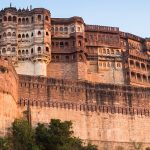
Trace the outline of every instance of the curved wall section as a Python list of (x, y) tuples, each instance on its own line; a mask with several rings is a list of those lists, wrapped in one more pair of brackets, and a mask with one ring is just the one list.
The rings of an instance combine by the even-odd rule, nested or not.
[(16, 72), (12, 66), (8, 61), (2, 60), (0, 58), (0, 136), (4, 136), (7, 132), (7, 130), (11, 125), (15, 118), (19, 117), (19, 110), (17, 105), (18, 95), (18, 77), (16, 73)]

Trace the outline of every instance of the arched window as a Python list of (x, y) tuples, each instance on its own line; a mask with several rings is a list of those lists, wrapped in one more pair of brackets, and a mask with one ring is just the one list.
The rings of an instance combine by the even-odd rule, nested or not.
[(65, 42), (65, 46), (67, 46), (68, 48), (69, 44), (68, 42), (67, 42)]
[(26, 22), (28, 25), (29, 21), (29, 18), (26, 18)]
[(11, 36), (11, 32), (7, 32), (9, 33), (6, 35)]
[(132, 60), (130, 60), (130, 66), (133, 67), (134, 67), (134, 61)]
[(21, 38), (21, 34), (18, 34), (18, 38)]
[(33, 24), (34, 20), (34, 17), (32, 16), (31, 21)]
[(138, 62), (136, 62), (136, 67), (140, 69), (140, 63)]
[(131, 72), (131, 78), (136, 79), (135, 73), (133, 72)]
[(45, 16), (45, 20), (48, 21), (49, 21), (49, 17), (47, 16)]
[(22, 34), (22, 38), (25, 38), (25, 34)]
[(22, 23), (25, 24), (25, 18), (22, 18)]
[(71, 27), (71, 32), (74, 32), (75, 30), (75, 28), (73, 27)]
[(80, 40), (78, 43), (79, 48), (80, 47), (82, 46), (82, 42)]
[(28, 50), (26, 50), (26, 54), (28, 54)]
[(10, 15), (8, 18), (8, 21), (12, 21), (12, 19)]
[(49, 47), (46, 47), (46, 52), (49, 52)]
[(17, 17), (15, 16), (13, 16), (13, 22), (16, 22), (17, 21)]
[(22, 50), (22, 54), (25, 54), (25, 52), (26, 51)]
[(60, 32), (63, 32), (63, 27), (60, 27)]
[(2, 50), (2, 53), (6, 53), (6, 49), (4, 47)]
[(16, 50), (14, 46), (12, 49), (12, 52), (15, 52)]
[(46, 32), (46, 36), (49, 36), (49, 34), (50, 33)]
[(4, 21), (7, 21), (7, 17), (5, 15), (3, 18)]
[(114, 54), (114, 50), (112, 48), (111, 50), (111, 54)]
[(68, 32), (68, 27), (65, 27), (64, 30), (66, 32)]
[(41, 53), (41, 47), (38, 47), (38, 53)]
[(18, 18), (18, 23), (21, 24), (21, 18)]
[(35, 36), (34, 35), (33, 31), (31, 34), (31, 37)]
[(147, 78), (146, 75), (143, 75), (143, 82), (147, 82)]
[(29, 38), (29, 34), (26, 34), (26, 38)]
[(11, 48), (7, 48), (7, 51), (11, 51)]
[(41, 31), (38, 31), (38, 36), (42, 35), (41, 34)]
[(64, 43), (62, 42), (60, 42), (60, 47), (64, 47)]
[(41, 15), (38, 15), (38, 21), (41, 21)]
[(57, 28), (56, 26), (55, 31), (58, 32), (58, 27)]
[(54, 32), (54, 27), (53, 28), (52, 26), (51, 31)]
[(137, 77), (138, 81), (141, 81), (141, 76), (138, 72)]
[(16, 36), (16, 33), (14, 32), (13, 31), (12, 36)]
[(107, 54), (110, 54), (110, 50), (108, 48), (107, 50)]
[(18, 50), (18, 55), (21, 55), (21, 50)]
[(145, 64), (141, 63), (141, 66), (142, 70), (146, 70)]
[(6, 33), (4, 31), (3, 36), (4, 37), (6, 37)]
[(54, 46), (54, 42), (52, 42), (52, 46)]
[(33, 47), (31, 50), (31, 54), (33, 54)]

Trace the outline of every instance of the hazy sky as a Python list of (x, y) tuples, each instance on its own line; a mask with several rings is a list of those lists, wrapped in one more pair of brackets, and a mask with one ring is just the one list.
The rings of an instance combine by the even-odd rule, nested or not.
[(34, 7), (42, 7), (46, 8), (50, 10), (52, 14), (52, 17), (64, 17), (79, 16), (83, 17), (83, 18), (87, 24), (94, 24), (108, 26), (114, 26), (118, 27), (123, 31), (128, 32), (144, 37), (150, 37), (150, 0), (0, 0), (0, 8), (8, 7), (11, 1), (12, 5), (17, 7), (18, 8), (27, 8), (25, 7), (32, 5), (34, 9)]

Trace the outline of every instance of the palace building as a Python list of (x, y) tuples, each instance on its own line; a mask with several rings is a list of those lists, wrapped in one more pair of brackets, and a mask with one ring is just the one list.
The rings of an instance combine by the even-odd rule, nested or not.
[(150, 83), (150, 38), (144, 38), (128, 33), (122, 31), (117, 27), (112, 27), (86, 24), (82, 18), (76, 16), (69, 18), (53, 18), (49, 10), (43, 8), (17, 9), (11, 6), (0, 11), (0, 122), (0, 135), (3, 136), (7, 134), (7, 130), (15, 118), (23, 117), (24, 111), (28, 112), (27, 118), (34, 127), (38, 122), (49, 123), (50, 119), (55, 118), (63, 120), (71, 120), (73, 123), (75, 135), (88, 142), (92, 142), (98, 145), (99, 149), (110, 150), (116, 150), (119, 146), (126, 150), (133, 149), (135, 145), (142, 143), (141, 148), (145, 150), (146, 147), (150, 147)]

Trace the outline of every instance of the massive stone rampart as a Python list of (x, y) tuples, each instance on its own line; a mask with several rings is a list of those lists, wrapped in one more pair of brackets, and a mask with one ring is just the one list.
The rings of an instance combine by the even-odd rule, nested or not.
[(138, 146), (141, 146), (141, 150), (145, 150), (146, 147), (150, 146), (150, 129), (149, 125), (150, 121), (150, 110), (148, 107), (147, 109), (135, 107), (123, 107), (104, 105), (93, 105), (82, 103), (77, 103), (52, 101), (48, 102), (42, 101), (34, 101), (26, 99), (20, 99), (19, 104), (23, 111), (28, 107), (29, 113), (31, 117), (30, 119), (32, 126), (36, 126), (38, 122), (48, 124), (50, 121), (50, 119), (60, 119), (64, 121), (67, 120), (71, 120), (73, 123), (73, 128), (75, 136), (79, 137), (85, 141), (85, 142), (89, 141), (97, 145), (100, 150), (117, 150), (120, 146), (127, 150), (134, 149)]

